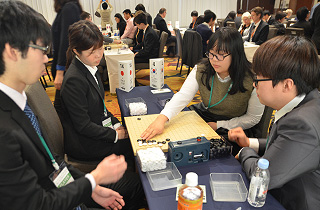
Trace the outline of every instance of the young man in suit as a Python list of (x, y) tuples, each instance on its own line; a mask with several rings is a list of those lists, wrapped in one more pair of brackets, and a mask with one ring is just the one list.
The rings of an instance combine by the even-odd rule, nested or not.
[(253, 22), (251, 25), (248, 38), (248, 39), (244, 41), (254, 42), (257, 45), (259, 45), (265, 42), (267, 39), (269, 31), (269, 25), (265, 22), (262, 19), (262, 17), (263, 11), (261, 7), (256, 7), (251, 10), (251, 15)]
[(205, 53), (207, 52), (207, 45), (208, 41), (213, 33), (213, 32), (211, 29), (211, 27), (213, 27), (215, 23), (216, 15), (210, 10), (206, 10), (205, 13), (204, 17), (204, 21), (202, 24), (198, 25), (196, 31), (200, 34), (202, 38), (203, 52), (203, 57), (206, 57)]
[[(0, 14), (7, 14), (0, 17), (0, 125), (0, 209), (8, 209), (17, 210), (24, 209), (28, 210), (41, 209), (45, 210), (76, 209), (88, 209), (87, 205), (97, 207), (97, 203), (104, 208), (121, 209), (125, 204), (123, 198), (120, 194), (110, 189), (99, 186), (103, 184), (109, 184), (114, 183), (122, 177), (127, 166), (123, 156), (112, 155), (104, 159), (91, 173), (85, 174), (67, 164), (62, 164), (62, 159), (54, 155), (53, 151), (47, 145), (46, 140), (36, 117), (28, 105), (26, 95), (24, 91), (25, 87), (38, 81), (43, 72), (48, 61), (47, 54), (50, 42), (50, 29), (44, 18), (29, 6), (19, 1), (0, 1)], [(67, 185), (63, 182), (57, 182), (56, 176), (69, 181)]]
[(135, 16), (134, 21), (135, 25), (139, 28), (138, 29), (143, 31), (142, 43), (130, 49), (136, 51), (135, 56), (135, 63), (148, 63), (150, 58), (154, 58), (158, 57), (159, 53), (159, 38), (157, 34), (147, 22), (147, 17), (145, 13), (141, 11), (139, 11), (137, 16)]
[(270, 25), (272, 25), (274, 23), (275, 19), (270, 15), (270, 11), (269, 10), (265, 10), (264, 12), (263, 10), (263, 18), (262, 19), (267, 23)]
[(298, 9), (296, 14), (297, 16), (298, 21), (290, 27), (299, 28), (303, 28), (304, 30), (304, 36), (310, 39), (311, 39), (313, 32), (313, 28), (311, 27), (311, 23), (308, 21), (310, 13), (307, 7), (306, 8), (305, 6)]
[(247, 176), (250, 177), (257, 166), (258, 159), (262, 157), (269, 160), (270, 181), (269, 186), (269, 191), (286, 209), (297, 210), (310, 210), (319, 209), (320, 203), (320, 125), (320, 96), (318, 91), (320, 76), (320, 62), (314, 44), (303, 37), (297, 36), (293, 37), (285, 36), (277, 36), (259, 47), (256, 52), (253, 59), (253, 71), (257, 74), (254, 84), (259, 99), (261, 103), (276, 110), (273, 122), (267, 139), (248, 139), (241, 128), (236, 128), (229, 131), (229, 139), (233, 140), (243, 147), (235, 158), (238, 158)]
[[(160, 37), (163, 30), (164, 31), (169, 34), (168, 35), (168, 36), (166, 44), (171, 44), (169, 43), (175, 42), (176, 43), (177, 41), (175, 36), (172, 36), (171, 32), (168, 30), (166, 22), (164, 19), (166, 17), (167, 11), (165, 8), (161, 8), (158, 13), (154, 20), (154, 25), (155, 23), (156, 27), (160, 32)], [(174, 56), (175, 52), (175, 50), (173, 46), (172, 46), (167, 49), (166, 54), (169, 55)]]

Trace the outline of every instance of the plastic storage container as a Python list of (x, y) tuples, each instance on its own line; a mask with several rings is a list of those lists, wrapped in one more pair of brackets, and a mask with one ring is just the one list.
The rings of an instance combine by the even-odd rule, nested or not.
[(146, 115), (147, 113), (147, 105), (145, 101), (140, 97), (135, 98), (125, 99), (125, 103), (130, 112), (130, 115), (133, 116), (142, 115)]
[(147, 172), (146, 174), (150, 184), (153, 191), (158, 191), (177, 187), (177, 185), (182, 184), (182, 177), (179, 171), (176, 167), (174, 163), (170, 162), (167, 162), (167, 165), (165, 169), (155, 171)]
[(246, 201), (248, 191), (245, 185), (242, 177), (241, 174), (237, 173), (211, 173), (210, 176), (210, 185), (213, 198), (213, 200), (217, 201), (232, 202), (242, 202)]

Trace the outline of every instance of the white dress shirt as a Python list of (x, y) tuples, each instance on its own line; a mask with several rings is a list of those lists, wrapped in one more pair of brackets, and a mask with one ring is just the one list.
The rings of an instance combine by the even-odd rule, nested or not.
[[(169, 120), (176, 115), (185, 107), (192, 101), (199, 88), (199, 85), (196, 79), (197, 64), (190, 73), (183, 84), (179, 92), (176, 93), (172, 98), (166, 105), (160, 114), (165, 115)], [(227, 120), (221, 121), (217, 121), (217, 128), (223, 127), (230, 130), (230, 129), (241, 126), (244, 130), (250, 128), (259, 122), (262, 116), (264, 110), (264, 106), (260, 103), (256, 93), (256, 90), (254, 89), (248, 102), (248, 106), (247, 111), (244, 115)], [(217, 74), (218, 78), (220, 82), (227, 82), (231, 79), (230, 76), (223, 79)]]

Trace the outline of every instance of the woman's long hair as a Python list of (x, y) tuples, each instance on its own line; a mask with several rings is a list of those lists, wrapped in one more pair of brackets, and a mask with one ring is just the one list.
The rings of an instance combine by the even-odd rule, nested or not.
[[(223, 52), (231, 54), (232, 58), (230, 66), (228, 71), (230, 76), (233, 83), (232, 87), (229, 93), (231, 96), (239, 91), (244, 93), (246, 90), (243, 84), (244, 79), (247, 73), (253, 78), (253, 74), (251, 70), (251, 63), (247, 59), (245, 54), (244, 49), (242, 38), (239, 32), (235, 28), (229, 27), (222, 27), (211, 36), (207, 47), (207, 51), (208, 51), (214, 48), (218, 52)], [(215, 73), (215, 71), (208, 58), (203, 64), (205, 65), (205, 70), (201, 73), (203, 73), (201, 78), (202, 82), (207, 88), (209, 91), (211, 88), (209, 82), (211, 78)]]
[(70, 2), (74, 2), (77, 3), (82, 13), (83, 10), (81, 5), (79, 1), (80, 0), (54, 0), (54, 8), (57, 13), (61, 12), (60, 11), (66, 3)]
[(126, 24), (126, 22), (120, 13), (117, 13), (113, 16), (119, 18), (120, 20), (120, 22), (125, 22)]
[(93, 50), (100, 48), (103, 44), (103, 36), (98, 27), (93, 23), (89, 21), (85, 20), (81, 20), (69, 26), (69, 46), (67, 52), (67, 61), (66, 68), (70, 67), (71, 62), (74, 57), (74, 53), (73, 50), (75, 49), (79, 53), (80, 53), (93, 47)]

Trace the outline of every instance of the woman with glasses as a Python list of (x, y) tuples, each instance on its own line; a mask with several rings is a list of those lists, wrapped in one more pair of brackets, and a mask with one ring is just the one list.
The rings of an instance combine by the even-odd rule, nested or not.
[(195, 66), (180, 89), (167, 104), (155, 121), (142, 133), (141, 137), (145, 139), (150, 139), (154, 136), (163, 132), (165, 123), (178, 113), (190, 103), (199, 89), (202, 100), (201, 104), (192, 105), (190, 108), (195, 110), (214, 130), (228, 130), (237, 127), (241, 127), (248, 130), (259, 122), (264, 110), (264, 106), (260, 104), (255, 90), (253, 87), (253, 75), (251, 71), (251, 65), (246, 57), (241, 36), (237, 30), (233, 28), (227, 27), (219, 30), (210, 38), (207, 49), (206, 55), (208, 59), (206, 61)]

